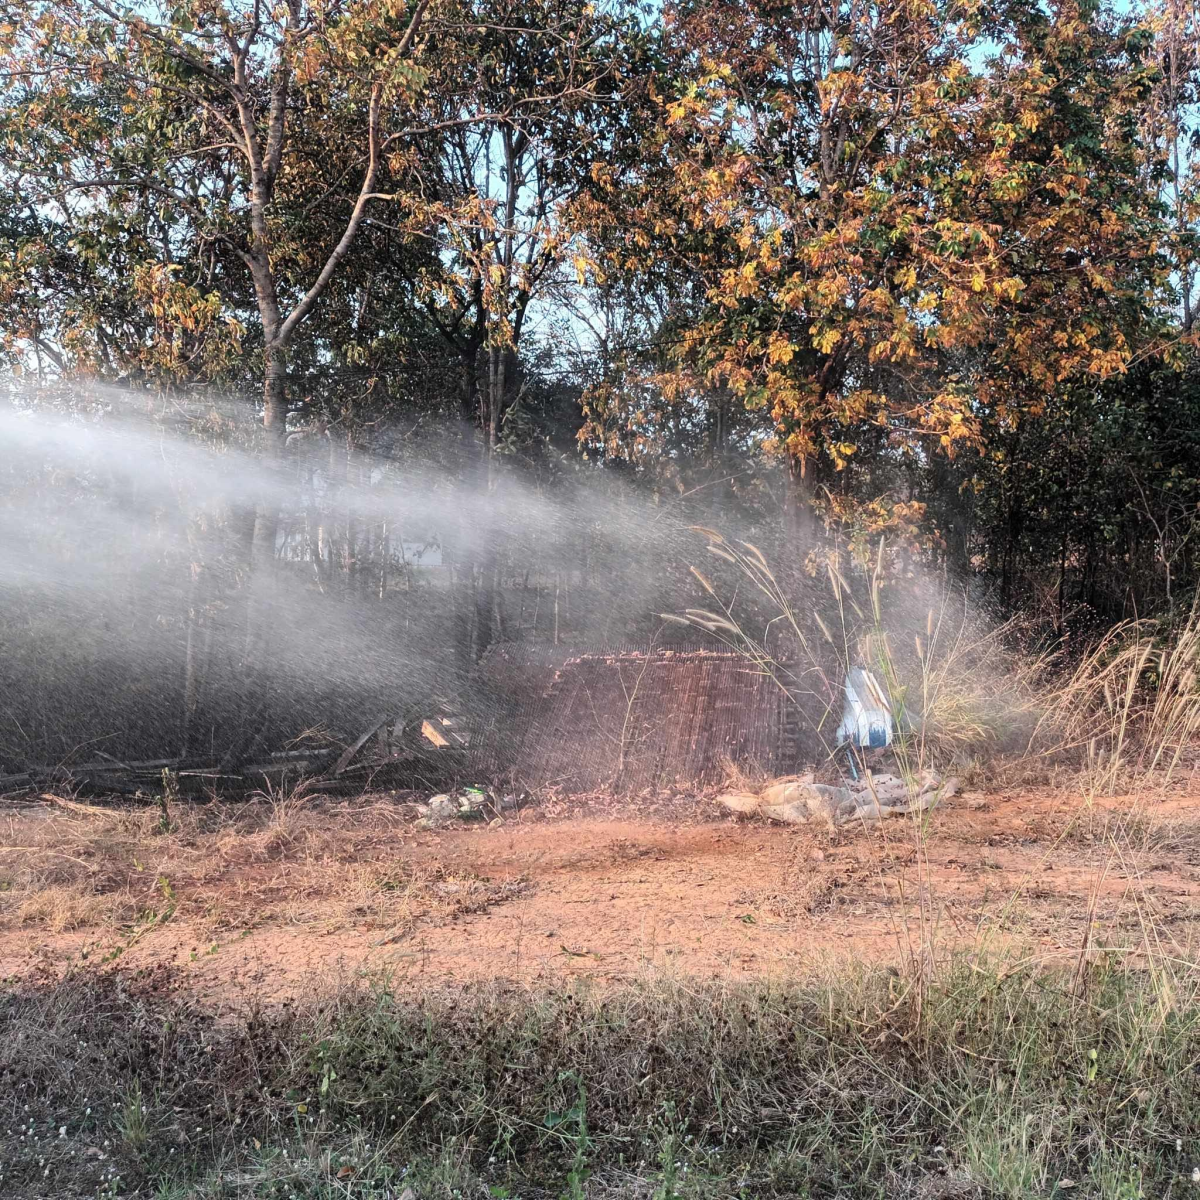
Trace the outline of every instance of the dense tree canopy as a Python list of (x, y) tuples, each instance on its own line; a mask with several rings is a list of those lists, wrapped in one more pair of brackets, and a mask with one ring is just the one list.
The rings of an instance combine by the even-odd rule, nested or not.
[[(4, 0), (0, 10), (0, 346), (9, 394), (22, 409), (110, 412), (108, 385), (152, 411), (184, 405), (193, 435), (249, 453), (293, 492), (259, 491), (187, 528), (189, 577), (164, 556), (181, 646), (238, 610), (247, 648), (268, 637), (247, 583), (286, 569), (324, 602), (394, 604), (398, 579), (413, 579), (397, 520), (370, 492), (398, 463), (433, 463), (466, 494), (573, 497), (573, 516), (518, 536), (492, 505), (452, 504), (435, 534), (451, 579), (448, 639), (467, 665), (497, 639), (644, 636), (651, 605), (619, 615), (597, 580), (621, 578), (640, 598), (613, 531), (629, 495), (688, 520), (746, 528), (792, 568), (842, 537), (860, 548), (887, 531), (927, 566), (954, 571), (1003, 607), (1033, 609), (1059, 632), (1084, 605), (1105, 618), (1186, 603), (1197, 581), (1200, 397), (1195, 354), (1200, 203), (1196, 11), (1182, 1), (1023, 0), (696, 0), (640, 8), (628, 0), (205, 0), (120, 6), (109, 0)], [(679, 586), (660, 548), (652, 556), (664, 590)]]

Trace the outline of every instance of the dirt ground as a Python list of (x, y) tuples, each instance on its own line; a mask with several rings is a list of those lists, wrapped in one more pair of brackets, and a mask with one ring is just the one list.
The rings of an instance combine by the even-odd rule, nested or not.
[(28, 799), (0, 810), (0, 978), (7, 983), (118, 964), (128, 971), (173, 964), (173, 976), (213, 1003), (282, 1000), (334, 977), (384, 969), (397, 986), (424, 987), (496, 977), (543, 983), (581, 974), (612, 982), (653, 966), (704, 977), (795, 973), (832, 963), (897, 961), (923, 942), (1051, 959), (1076, 959), (1082, 946), (1136, 953), (1151, 935), (1159, 951), (1191, 961), (1200, 922), (1200, 794), (1144, 795), (1087, 803), (1070, 790), (968, 792), (929, 816), (923, 832), (908, 818), (837, 833), (732, 820), (710, 801), (681, 796), (653, 804), (562, 803), (525, 809), (493, 825), (461, 823), (438, 831), (416, 831), (411, 807), (396, 797), (366, 797), (350, 804), (305, 797), (229, 810), (215, 804), (187, 814), (164, 834), (154, 812)]

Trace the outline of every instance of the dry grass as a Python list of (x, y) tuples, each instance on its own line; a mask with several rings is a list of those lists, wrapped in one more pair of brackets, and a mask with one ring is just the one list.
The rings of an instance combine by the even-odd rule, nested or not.
[(29, 885), (14, 896), (13, 915), (15, 923), (27, 926), (35, 926), (52, 934), (101, 925), (117, 919), (127, 910), (118, 897), (98, 894), (81, 885), (48, 884), (43, 886)]
[(733, 568), (733, 595), (747, 583), (767, 612), (762, 634), (752, 631), (705, 573), (693, 571), (715, 606), (670, 618), (701, 629), (738, 650), (753, 664), (818, 715), (813, 732), (832, 758), (834, 729), (841, 714), (841, 683), (850, 665), (871, 667), (883, 682), (898, 728), (895, 751), (901, 769), (914, 778), (927, 769), (970, 769), (988, 760), (1006, 773), (1042, 776), (1065, 767), (1076, 773), (1070, 782), (1092, 796), (1168, 787), (1183, 771), (1194, 770), (1200, 738), (1200, 601), (1177, 622), (1134, 621), (1115, 627), (1080, 658), (1070, 659), (1060, 650), (1030, 651), (1020, 622), (991, 622), (951, 589), (931, 583), (899, 586), (887, 577), (888, 552), (882, 542), (865, 570), (834, 550), (825, 558), (826, 593), (810, 592), (806, 611), (790, 596), (756, 546), (730, 542), (713, 530), (701, 529), (711, 555)]
[(399, 1197), (407, 1187), (424, 1200), (511, 1197), (672, 1198), (835, 1196), (865, 1200), (1000, 1196), (1017, 1200), (1071, 1190), (1101, 1200), (1185, 1193), (1199, 1154), (1200, 1104), (1191, 1069), (1200, 1051), (1200, 996), (1182, 975), (1162, 989), (1150, 973), (1103, 962), (1082, 980), (977, 959), (958, 962), (927, 990), (902, 973), (872, 972), (738, 985), (651, 975), (615, 994), (494, 987), (404, 1000), (379, 981), (320, 992), (286, 1010), (217, 1015), (172, 996), (167, 974), (137, 981), (115, 975), (82, 977), (12, 995), (0, 1007), (0, 1037), (9, 1050), (0, 1105), (0, 1156), (5, 1196), (308, 1197)]
[[(501, 986), (401, 997), (385, 981), (316, 993), (298, 1006), (217, 1017), (173, 990), (172, 976), (82, 975), (13, 993), (0, 1004), (0, 1043), (10, 1049), (0, 1072), (0, 1182), (7, 1196), (297, 1197), (433, 1197), (703, 1200), (740, 1195), (894, 1199), (1081, 1194), (1101, 1200), (1183, 1193), (1200, 1158), (1200, 1099), (1192, 1070), (1200, 1055), (1200, 995), (1195, 969), (1147, 923), (1139, 945), (1097, 947), (1089, 934), (1065, 972), (1049, 972), (981, 936), (970, 959), (952, 956), (938, 940), (938, 902), (922, 869), (928, 830), (917, 820), (888, 852), (915, 863), (916, 896), (905, 894), (897, 922), (916, 912), (913, 952), (904, 969), (741, 984), (653, 975), (626, 989), (529, 991)], [(239, 923), (281, 914), (304, 921), (308, 896), (337, 894), (347, 914), (376, 925), (384, 941), (430, 916), (492, 903), (495, 885), (430, 863), (415, 869), (402, 855), (400, 814), (368, 799), (350, 806), (297, 792), (261, 796), (243, 807), (180, 806), (163, 832), (158, 804), (122, 810), (83, 805), (67, 796), (11, 823), (3, 919), (47, 926), (90, 902), (112, 904), (119, 920), (177, 910)], [(1100, 843), (1109, 863), (1132, 867), (1195, 829), (1158, 822), (1154, 809), (1136, 798), (1129, 805), (1085, 804), (1061, 836)], [(828, 904), (798, 848), (780, 894), (762, 898), (797, 918)], [(211, 912), (208, 893), (237, 880), (237, 909)]]
[(1179, 622), (1130, 622), (1111, 629), (1069, 672), (1061, 674), (1044, 693), (1042, 718), (1031, 740), (1031, 747), (1052, 755), (1074, 755), (1081, 759), (1088, 791), (1109, 795), (1121, 790), (1168, 787), (1181, 771), (1193, 767), (1200, 728), (1200, 606), (1196, 605)]
[(472, 876), (452, 876), (437, 862), (406, 860), (404, 850), (408, 814), (405, 806), (366, 797), (356, 802), (335, 802), (302, 788), (283, 794), (262, 794), (237, 807), (216, 803), (171, 806), (170, 829), (162, 831), (157, 800), (137, 806), (101, 807), (65, 795), (45, 799), (38, 805), (10, 815), (1, 827), (7, 839), (0, 847), (0, 924), (57, 933), (80, 929), (113, 928), (175, 917), (191, 919), (214, 934), (276, 921), (295, 925), (318, 919), (326, 931), (344, 922), (396, 934), (422, 919), (447, 915), (486, 903), (499, 886)]
[[(755, 546), (730, 542), (714, 530), (700, 529), (710, 553), (732, 571), (731, 596), (745, 595), (747, 585), (766, 615), (762, 634), (753, 633), (705, 573), (693, 571), (717, 609), (688, 609), (678, 620), (706, 631), (738, 650), (755, 668), (771, 675), (790, 697), (815, 697), (824, 708), (814, 730), (836, 770), (833, 730), (841, 714), (841, 682), (852, 665), (869, 666), (883, 685), (896, 729), (891, 754), (914, 793), (925, 770), (1024, 774), (1066, 770), (1068, 785), (1085, 796), (1081, 811), (1052, 836), (1052, 844), (1083, 838), (1103, 848), (1105, 859), (1091, 886), (1088, 922), (1075, 971), (1085, 973), (1093, 950), (1093, 918), (1103, 882), (1110, 869), (1127, 875), (1138, 892), (1139, 862), (1158, 835), (1146, 800), (1165, 789), (1194, 758), (1200, 729), (1200, 602), (1174, 625), (1142, 622), (1119, 626), (1073, 664), (1062, 653), (1026, 653), (1015, 626), (990, 623), (949, 592), (905, 579), (904, 563), (889, 560), (882, 540), (866, 569), (835, 550), (824, 560), (829, 592), (808, 591), (809, 611), (804, 613)], [(930, 872), (929, 820), (914, 814), (899, 837), (911, 855), (912, 875), (899, 898), (907, 918), (900, 926), (918, 1008), (931, 1001), (940, 966), (940, 923), (944, 914)], [(1146, 955), (1160, 950), (1148, 905), (1138, 905)], [(1096, 799), (1124, 792), (1134, 797), (1119, 816), (1096, 811)], [(1026, 879), (1003, 909), (1009, 914), (1030, 881)]]
[(811, 733), (831, 758), (836, 749), (834, 732), (842, 713), (842, 683), (850, 666), (865, 665), (877, 672), (888, 694), (898, 729), (897, 747), (915, 776), (927, 768), (961, 764), (973, 755), (994, 756), (1023, 748), (1042, 714), (1039, 681), (1047, 664), (1014, 654), (1015, 623), (998, 626), (981, 618), (950, 589), (931, 585), (921, 589), (926, 604), (917, 607), (906, 590), (894, 596), (882, 569), (886, 552), (881, 544), (872, 570), (864, 572), (834, 551), (824, 561), (825, 587), (809, 589), (804, 609), (793, 599), (756, 546), (732, 543), (715, 531), (702, 529), (710, 554), (734, 568), (734, 595), (739, 584), (748, 582), (766, 614), (762, 634), (752, 631), (705, 573), (692, 570), (717, 608), (689, 610), (671, 618), (709, 633), (742, 653), (756, 668), (770, 675), (808, 714)]

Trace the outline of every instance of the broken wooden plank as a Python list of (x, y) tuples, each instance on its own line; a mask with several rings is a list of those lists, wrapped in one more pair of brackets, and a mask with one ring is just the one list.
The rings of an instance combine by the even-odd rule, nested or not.
[(440, 748), (448, 747), (450, 743), (433, 724), (430, 720), (423, 720), (421, 727), (421, 734), (433, 745)]
[(343, 773), (354, 757), (370, 738), (393, 716), (389, 713), (385, 713), (372, 723), (351, 746), (347, 748), (335, 763), (330, 775), (336, 777)]

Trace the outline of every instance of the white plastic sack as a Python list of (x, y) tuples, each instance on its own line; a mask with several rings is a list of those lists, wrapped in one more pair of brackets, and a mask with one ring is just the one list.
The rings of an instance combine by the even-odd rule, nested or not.
[(856, 666), (848, 672), (844, 690), (844, 712), (836, 736), (840, 745), (848, 744), (861, 748), (882, 748), (891, 744), (893, 733), (893, 722), (891, 708), (886, 696), (871, 672)]

